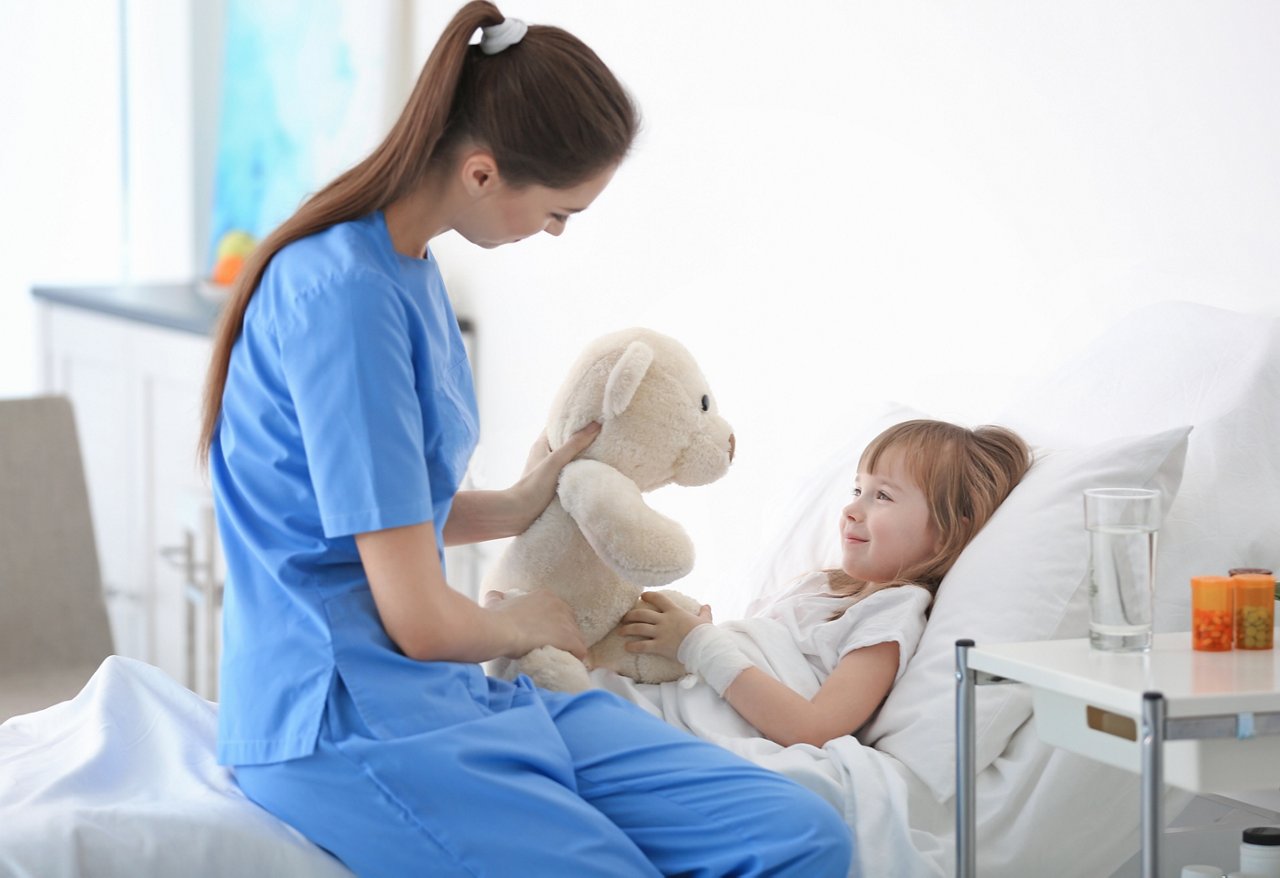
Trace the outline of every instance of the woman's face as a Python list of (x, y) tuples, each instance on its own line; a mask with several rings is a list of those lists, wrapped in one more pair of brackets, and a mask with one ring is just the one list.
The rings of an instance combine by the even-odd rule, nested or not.
[(925, 560), (937, 550), (939, 539), (931, 519), (925, 495), (909, 476), (899, 453), (891, 450), (881, 456), (874, 474), (860, 470), (856, 479), (853, 499), (841, 512), (842, 570), (851, 577), (875, 583), (889, 582), (901, 576), (904, 571)]
[(563, 232), (570, 216), (586, 209), (610, 182), (616, 170), (616, 164), (571, 188), (555, 189), (537, 185), (514, 188), (497, 179), (492, 189), (475, 201), (454, 226), (455, 230), (470, 242), (486, 248), (492, 248), (519, 241), (541, 232), (557, 236)]

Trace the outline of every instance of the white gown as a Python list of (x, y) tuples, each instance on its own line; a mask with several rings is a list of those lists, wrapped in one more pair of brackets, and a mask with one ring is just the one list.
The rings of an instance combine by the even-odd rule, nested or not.
[[(885, 642), (899, 643), (898, 679), (902, 674), (922, 635), (930, 595), (924, 588), (909, 585), (882, 589), (851, 605), (837, 620), (829, 618), (848, 603), (848, 597), (829, 594), (827, 574), (818, 571), (802, 577), (747, 618), (720, 623), (758, 667), (810, 699), (844, 656), (853, 650)], [(605, 669), (591, 672), (594, 684), (620, 695), (669, 723), (703, 738), (729, 747), (730, 740), (759, 738), (763, 736), (696, 674), (665, 684), (640, 684)]]

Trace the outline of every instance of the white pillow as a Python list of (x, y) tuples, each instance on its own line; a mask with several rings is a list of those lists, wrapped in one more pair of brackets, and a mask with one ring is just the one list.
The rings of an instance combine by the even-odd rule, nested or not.
[(1180, 492), (1165, 519), (1158, 538), (1156, 630), (1189, 631), (1189, 579), (1198, 574), (1225, 574), (1231, 567), (1280, 567), (1280, 319), (1182, 302), (1167, 302), (1140, 308), (1122, 319), (1001, 415), (999, 422), (1046, 442), (1083, 444), (1186, 424), (1193, 425)]
[[(915, 655), (861, 740), (899, 759), (930, 788), (941, 803), (955, 794), (954, 687), (954, 647), (957, 640), (970, 637), (979, 646), (995, 643), (1086, 636), (1087, 614), (1083, 601), (1088, 573), (1088, 539), (1083, 527), (1082, 490), (1092, 487), (1147, 487), (1161, 490), (1166, 511), (1178, 491), (1189, 428), (1181, 427), (1151, 435), (1118, 439), (1083, 448), (1037, 449), (1037, 459), (1030, 471), (960, 556), (940, 587), (931, 615)], [(1030, 716), (1030, 702), (1023, 686), (979, 687), (976, 708), (976, 771), (982, 771), (998, 757), (1021, 724)], [(1039, 437), (1022, 433), (1034, 447)]]

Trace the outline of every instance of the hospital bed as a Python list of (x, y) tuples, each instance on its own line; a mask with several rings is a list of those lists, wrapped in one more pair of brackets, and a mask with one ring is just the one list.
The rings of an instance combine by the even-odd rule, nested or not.
[[(1187, 630), (1189, 576), (1241, 566), (1280, 567), (1280, 319), (1167, 302), (1131, 314), (992, 420), (1019, 430), (1037, 450), (1037, 464), (944, 580), (922, 642), (899, 683), (859, 738), (783, 749), (757, 739), (732, 747), (807, 784), (839, 809), (858, 837), (862, 860), (853, 874), (871, 876), (946, 876), (955, 868), (954, 643), (964, 637), (983, 644), (1085, 636), (1087, 544), (1081, 525), (1080, 490), (1092, 485), (1156, 485), (1168, 500), (1159, 540), (1156, 630)], [(213, 756), (217, 708), (144, 663), (114, 656), (104, 662), (75, 699), (0, 724), (0, 876), (304, 875), (321, 877), (350, 875), (332, 859), (246, 800)], [(1018, 685), (978, 689), (976, 754), (978, 866), (982, 876), (1109, 876), (1139, 849), (1138, 777), (1042, 744), (1033, 726), (1029, 696)], [(828, 458), (795, 476), (802, 489), (777, 511), (771, 540), (752, 567), (756, 608), (798, 572), (835, 565), (830, 520), (843, 504), (861, 446), (886, 424), (924, 413), (888, 404), (832, 445)], [(1191, 797), (1171, 790), (1166, 814)]]

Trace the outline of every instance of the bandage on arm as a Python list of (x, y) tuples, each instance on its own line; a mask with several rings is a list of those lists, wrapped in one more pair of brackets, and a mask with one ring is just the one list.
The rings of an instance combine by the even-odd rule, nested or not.
[(677, 659), (688, 670), (701, 676), (721, 697), (738, 676), (745, 670), (755, 665), (738, 647), (729, 633), (710, 624), (703, 624), (695, 627), (683, 640), (677, 652)]

